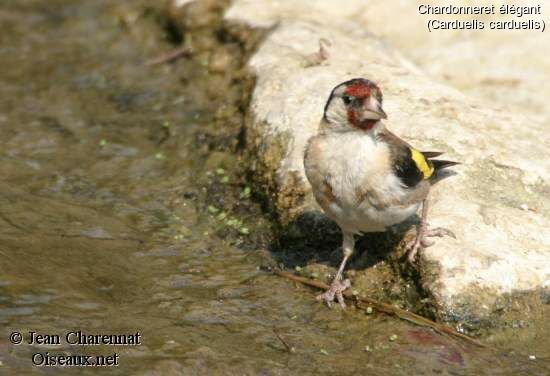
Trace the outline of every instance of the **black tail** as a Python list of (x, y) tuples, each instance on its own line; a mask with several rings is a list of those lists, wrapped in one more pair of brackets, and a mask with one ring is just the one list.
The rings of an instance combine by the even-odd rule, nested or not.
[(437, 152), (429, 151), (427, 152), (422, 152), (423, 155), (434, 168), (434, 169), (436, 173), (439, 171), (448, 167), (451, 167), (460, 164), (459, 162), (450, 161), (446, 160), (430, 159), (436, 157), (437, 157), (443, 154), (443, 152)]
[(461, 163), (452, 161), (444, 160), (430, 160), (430, 161), (433, 165), (436, 172), (442, 169), (456, 165), (458, 165)]
[(441, 152), (425, 151), (424, 151), (420, 153), (422, 153), (426, 159), (437, 157), (445, 153)]

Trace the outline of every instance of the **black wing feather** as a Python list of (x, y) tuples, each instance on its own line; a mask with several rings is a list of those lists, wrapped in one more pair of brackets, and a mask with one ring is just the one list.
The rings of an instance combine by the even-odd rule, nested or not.
[[(404, 185), (410, 188), (415, 187), (425, 179), (424, 173), (419, 168), (412, 157), (412, 147), (407, 143), (389, 131), (385, 130), (378, 135), (379, 140), (386, 142), (389, 148), (393, 166), (394, 172)], [(444, 152), (428, 151), (425, 152), (420, 152), (423, 156), (429, 168), (433, 168), (435, 172), (447, 167), (455, 165), (460, 163), (444, 160), (430, 159), (440, 156)], [(436, 175), (432, 174), (430, 177)]]
[(433, 165), (436, 172), (442, 169), (461, 164), (458, 162), (451, 161), (445, 160), (430, 160), (430, 161)]
[(406, 186), (410, 188), (415, 186), (423, 180), (424, 176), (412, 158), (412, 151), (408, 146), (404, 145), (397, 150), (396, 151), (394, 147), (394, 172)]
[(421, 153), (423, 154), (426, 159), (437, 157), (445, 153), (441, 152), (427, 151), (422, 151)]

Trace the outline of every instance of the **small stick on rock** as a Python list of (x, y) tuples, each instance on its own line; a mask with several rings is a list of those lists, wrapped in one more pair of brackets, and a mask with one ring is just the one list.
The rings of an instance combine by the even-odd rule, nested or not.
[[(390, 315), (394, 315), (403, 320), (408, 321), (417, 325), (430, 327), (440, 334), (445, 334), (459, 338), (477, 346), (482, 347), (486, 347), (488, 346), (445, 325), (437, 323), (424, 317), (413, 313), (376, 300), (368, 297), (361, 297), (355, 296), (352, 292), (346, 291), (343, 294), (345, 298), (355, 301), (357, 307), (361, 309), (366, 308), (366, 307), (360, 303), (366, 303), (380, 311)], [(319, 289), (328, 290), (329, 286), (324, 283), (298, 276), (278, 270), (274, 270), (273, 273), (279, 276)]]
[(151, 66), (160, 64), (172, 61), (182, 57), (191, 55), (191, 50), (186, 47), (179, 47), (175, 49), (150, 60), (145, 63), (147, 66)]
[(319, 50), (316, 52), (306, 56), (306, 67), (309, 67), (318, 65), (329, 58), (330, 54), (327, 48), (332, 45), (330, 41), (322, 37), (319, 41)]

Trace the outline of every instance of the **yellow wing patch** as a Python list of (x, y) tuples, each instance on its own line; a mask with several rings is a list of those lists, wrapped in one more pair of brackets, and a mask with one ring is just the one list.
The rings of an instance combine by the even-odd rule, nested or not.
[(431, 177), (434, 171), (434, 167), (426, 159), (422, 153), (415, 149), (411, 148), (411, 155), (413, 160), (418, 168), (422, 173), (424, 179), (427, 179)]

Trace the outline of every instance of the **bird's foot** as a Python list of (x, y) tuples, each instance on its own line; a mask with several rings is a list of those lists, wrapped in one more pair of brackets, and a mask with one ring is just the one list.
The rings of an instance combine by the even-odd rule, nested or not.
[(427, 230), (429, 229), (425, 228), (421, 228), (415, 238), (407, 243), (406, 248), (408, 252), (407, 258), (411, 263), (415, 261), (416, 256), (420, 247), (427, 248), (433, 245), (435, 241), (426, 238), (433, 237), (439, 237), (448, 236), (456, 239), (455, 234), (451, 231), (445, 228), (441, 227)]
[(346, 306), (343, 295), (343, 292), (351, 286), (351, 282), (349, 279), (341, 280), (341, 277), (337, 276), (333, 281), (331, 285), (328, 290), (321, 294), (316, 297), (317, 300), (323, 300), (330, 309), (332, 305), (332, 302), (336, 299), (342, 308), (346, 308)]

